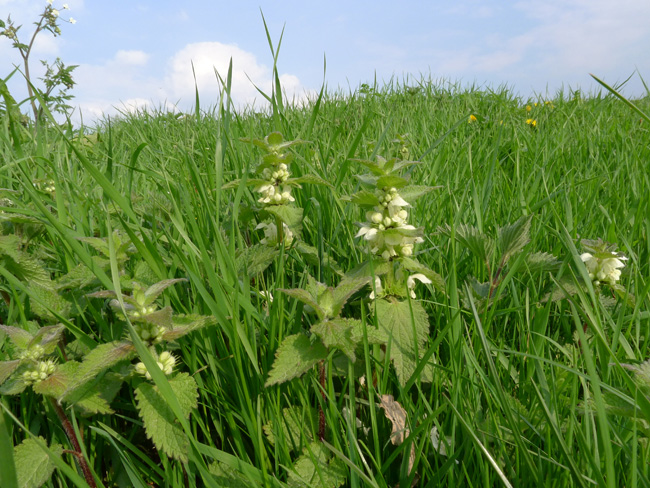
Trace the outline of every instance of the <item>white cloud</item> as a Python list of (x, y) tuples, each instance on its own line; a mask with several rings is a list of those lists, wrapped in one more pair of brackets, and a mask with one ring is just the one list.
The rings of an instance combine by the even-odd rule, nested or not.
[[(215, 42), (200, 42), (186, 45), (169, 59), (162, 75), (154, 77), (146, 67), (149, 62), (149, 55), (143, 51), (133, 50), (119, 50), (113, 58), (100, 65), (81, 65), (75, 73), (77, 84), (75, 102), (79, 107), (86, 123), (107, 114), (162, 108), (166, 110), (192, 110), (195, 98), (195, 79), (199, 92), (201, 107), (217, 105), (222, 90), (215, 71), (225, 80), (232, 58), (232, 84), (231, 95), (237, 107), (261, 107), (267, 103), (255, 87), (270, 95), (272, 88), (272, 69), (257, 61), (255, 55), (234, 45)], [(304, 89), (298, 77), (285, 73), (279, 76), (286, 100), (302, 104), (314, 93)], [(75, 120), (80, 120), (77, 113)]]
[(143, 66), (148, 62), (149, 56), (148, 54), (142, 51), (138, 50), (121, 50), (116, 53), (114, 60), (116, 64), (121, 64), (135, 66)]

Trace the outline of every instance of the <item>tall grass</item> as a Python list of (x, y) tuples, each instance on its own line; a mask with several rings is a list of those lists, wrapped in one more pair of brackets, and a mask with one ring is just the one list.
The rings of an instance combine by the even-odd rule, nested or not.
[[(72, 418), (85, 431), (84, 444), (92, 468), (105, 486), (283, 486), (299, 452), (317, 435), (318, 424), (309, 413), (322, 403), (329, 428), (325, 446), (347, 466), (347, 486), (583, 486), (650, 486), (647, 415), (641, 423), (612, 411), (610, 396), (628, 405), (643, 404), (624, 364), (636, 364), (650, 358), (650, 172), (650, 137), (647, 123), (613, 96), (598, 95), (585, 99), (566, 92), (550, 100), (520, 100), (505, 88), (481, 90), (422, 80), (409, 86), (393, 83), (344, 94), (322, 92), (316, 101), (301, 107), (280, 102), (271, 112), (231, 112), (226, 104), (213, 111), (182, 115), (159, 112), (132, 113), (90, 129), (13, 134), (8, 120), (0, 120), (0, 187), (22, 194), (20, 204), (3, 211), (37, 219), (44, 225), (25, 246), (46, 261), (54, 278), (82, 263), (91, 265), (93, 252), (79, 237), (108, 237), (117, 228), (132, 237), (138, 251), (129, 266), (145, 260), (157, 279), (187, 277), (188, 285), (169, 289), (164, 298), (177, 312), (214, 315), (218, 325), (183, 338), (177, 354), (199, 385), (199, 406), (185, 426), (194, 450), (187, 466), (157, 453), (142, 431), (130, 392), (123, 389), (114, 402), (115, 415)], [(309, 142), (295, 147), (294, 175), (315, 174), (333, 184), (333, 189), (308, 185), (295, 194), (297, 205), (304, 208), (303, 239), (333, 256), (343, 270), (351, 269), (365, 258), (353, 234), (361, 212), (340, 198), (355, 191), (358, 168), (353, 159), (395, 154), (397, 135), (408, 141), (411, 158), (423, 161), (411, 174), (413, 183), (443, 187), (417, 203), (411, 218), (426, 229), (427, 241), (419, 246), (418, 260), (446, 277), (447, 293), (428, 291), (424, 302), (430, 318), (430, 335), (425, 353), (436, 365), (432, 384), (413, 381), (401, 387), (389, 362), (368, 362), (341, 374), (329, 374), (324, 404), (316, 371), (277, 387), (263, 387), (281, 339), (300, 330), (302, 309), (280, 292), (267, 304), (259, 292), (302, 286), (307, 272), (333, 285), (338, 278), (326, 268), (317, 269), (291, 250), (263, 274), (244, 281), (237, 275), (237, 253), (260, 239), (250, 209), (255, 197), (246, 189), (222, 191), (222, 183), (245, 176), (260, 157), (253, 146), (241, 143), (240, 138), (260, 138), (273, 131)], [(533, 215), (530, 249), (555, 255), (562, 265), (536, 278), (521, 266), (502, 288), (503, 298), (481, 309), (472, 299), (467, 282), (489, 279), (487, 267), (437, 228), (470, 224), (488, 234), (524, 215)], [(579, 280), (579, 238), (599, 238), (614, 242), (630, 259), (621, 283), (637, 298), (634, 306), (621, 302), (607, 309), (589, 287), (562, 301), (544, 299), (563, 279)], [(31, 392), (1, 400), (7, 414), (0, 426), (0, 447), (6, 450), (5, 436), (17, 444), (29, 433), (66, 445), (52, 409)], [(95, 303), (78, 320), (62, 322), (90, 345), (120, 338), (105, 310)], [(28, 326), (30, 291), (4, 276), (1, 289), (10, 298), (0, 306), (3, 323)], [(390, 444), (391, 425), (377, 405), (377, 396), (391, 393), (406, 410), (410, 437), (400, 446)], [(263, 426), (290, 423), (288, 415), (296, 415), (297, 437), (279, 429), (272, 443)], [(79, 481), (58, 470), (47, 486), (73, 486)], [(48, 194), (32, 187), (35, 181), (54, 179), (57, 192)], [(117, 278), (96, 270), (105, 287), (112, 288)], [(206, 472), (215, 460), (227, 467), (216, 476)], [(432, 428), (439, 434), (444, 451), (431, 442)], [(408, 452), (415, 448), (414, 468), (408, 469)], [(647, 112), (648, 98), (635, 101)]]

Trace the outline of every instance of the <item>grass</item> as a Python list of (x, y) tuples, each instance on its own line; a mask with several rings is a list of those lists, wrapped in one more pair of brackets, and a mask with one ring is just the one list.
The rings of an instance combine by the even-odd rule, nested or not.
[[(43, 261), (53, 279), (84, 263), (91, 266), (96, 252), (79, 237), (109, 237), (116, 228), (131, 236), (138, 250), (125, 264), (128, 274), (145, 262), (153, 280), (183, 277), (188, 283), (167, 289), (161, 298), (177, 312), (214, 316), (217, 324), (178, 341), (179, 369), (191, 373), (199, 386), (198, 407), (183, 427), (192, 444), (189, 462), (185, 465), (162, 454), (145, 438), (131, 389), (124, 386), (112, 404), (115, 414), (84, 417), (68, 409), (73, 424), (84, 433), (83, 443), (91, 468), (105, 486), (285, 486), (294, 462), (319, 431), (312, 412), (322, 404), (328, 429), (323, 447), (344, 466), (347, 486), (588, 486), (650, 486), (647, 399), (625, 364), (639, 364), (650, 357), (650, 198), (650, 136), (647, 123), (613, 96), (559, 93), (553, 100), (520, 100), (506, 89), (484, 90), (421, 81), (409, 87), (395, 83), (344, 94), (323, 92), (318, 101), (298, 107), (277, 103), (270, 113), (232, 112), (226, 107), (181, 116), (162, 112), (143, 112), (104, 122), (89, 132), (41, 128), (35, 135), (12, 136), (8, 119), (0, 119), (0, 186), (20, 196), (3, 212), (39, 223), (4, 223), (4, 234), (21, 233), (23, 249)], [(362, 212), (341, 199), (358, 188), (353, 176), (362, 170), (352, 159), (394, 155), (405, 144), (412, 158), (423, 162), (412, 171), (413, 183), (443, 187), (418, 201), (410, 219), (425, 228), (425, 242), (417, 247), (419, 261), (446, 277), (446, 294), (419, 287), (431, 323), (425, 354), (436, 364), (431, 384), (414, 378), (403, 388), (378, 349), (340, 376), (332, 371), (322, 391), (316, 370), (280, 386), (263, 386), (281, 340), (302, 329), (302, 306), (276, 289), (302, 287), (307, 272), (334, 286), (339, 278), (326, 267), (311, 264), (289, 249), (261, 275), (242, 280), (237, 273), (237, 253), (262, 237), (254, 230), (253, 195), (248, 189), (221, 190), (223, 183), (246, 176), (261, 154), (240, 138), (261, 138), (272, 131), (309, 142), (294, 148), (293, 175), (314, 174), (333, 184), (333, 189), (308, 184), (295, 193), (296, 205), (305, 209), (302, 239), (334, 257), (343, 270), (350, 270), (366, 258), (354, 235)], [(486, 306), (473, 302), (468, 282), (489, 280), (489, 269), (462, 246), (437, 229), (468, 224), (489, 235), (524, 215), (532, 215), (529, 251), (552, 253), (561, 263), (554, 271), (533, 276), (520, 262), (500, 287), (503, 298)], [(546, 294), (560, 284), (580, 281), (580, 238), (599, 238), (615, 243), (629, 259), (621, 283), (637, 298), (634, 306), (620, 299), (613, 307), (605, 307), (588, 285), (567, 300), (544, 301)], [(0, 423), (0, 449), (21, 442), (29, 433), (68, 446), (51, 405), (29, 390), (18, 397), (3, 396), (4, 424)], [(127, 329), (94, 301), (82, 314), (59, 318), (69, 333), (91, 345), (119, 339)], [(6, 299), (0, 308), (2, 323), (30, 328), (36, 296), (6, 269), (0, 287)], [(410, 434), (400, 446), (390, 443), (392, 425), (378, 405), (378, 396), (391, 394), (404, 407)], [(372, 325), (368, 302), (358, 295), (349, 312)], [(78, 486), (79, 481), (59, 468), (45, 486)], [(95, 270), (103, 288), (112, 288), (121, 281), (114, 271)], [(627, 406), (639, 405), (632, 419), (612, 407), (615, 398)], [(39, 191), (32, 182), (54, 180), (56, 192)], [(447, 454), (430, 441), (434, 427)], [(266, 304), (259, 291), (273, 291), (275, 301)], [(648, 97), (634, 102), (648, 113)], [(276, 425), (272, 441), (263, 426)], [(415, 454), (413, 468), (408, 467), (411, 448)], [(297, 429), (277, 429), (283, 422)], [(74, 460), (64, 457), (74, 472)]]

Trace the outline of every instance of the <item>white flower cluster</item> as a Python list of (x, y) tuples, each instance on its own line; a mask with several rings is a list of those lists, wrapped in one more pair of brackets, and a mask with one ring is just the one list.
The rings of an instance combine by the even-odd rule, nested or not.
[[(173, 369), (176, 363), (176, 358), (170, 353), (164, 350), (156, 359), (156, 363), (165, 375), (170, 375), (173, 371)], [(144, 363), (140, 362), (135, 365), (135, 371), (139, 374), (145, 377), (147, 380), (151, 380), (152, 378)]]
[(29, 385), (36, 384), (48, 378), (52, 374), (54, 373), (56, 366), (55, 360), (46, 360), (37, 362), (34, 367), (27, 371), (23, 372), (22, 378), (25, 383)]
[[(414, 280), (418, 280), (423, 283), (427, 284), (431, 284), (432, 282), (428, 277), (420, 273), (415, 274), (411, 275), (407, 278), (407, 287), (409, 294), (412, 299), (416, 299), (416, 295), (414, 289), (416, 284)], [(381, 297), (384, 293), (380, 277), (375, 277), (373, 290), (368, 297), (372, 300)]]
[[(278, 244), (278, 230), (277, 225), (273, 222), (262, 222), (256, 226), (255, 230), (263, 229), (265, 237), (259, 242), (262, 244), (273, 247)], [(294, 239), (294, 234), (284, 222), (282, 225), (283, 233), (283, 240), (285, 247), (290, 247)]]
[(133, 325), (138, 335), (142, 340), (151, 344), (156, 344), (162, 342), (164, 333), (167, 332), (167, 328), (163, 326), (154, 324), (147, 322), (142, 322)]
[[(379, 200), (379, 204), (366, 214), (367, 222), (363, 224), (356, 237), (363, 237), (368, 243), (373, 254), (382, 256), (386, 261), (394, 257), (407, 257), (412, 255), (414, 244), (424, 242), (420, 236), (406, 235), (416, 230), (415, 226), (407, 224), (408, 212), (404, 207), (411, 206), (399, 194), (396, 188), (387, 188), (375, 191)], [(395, 232), (384, 232), (392, 229)], [(403, 233), (399, 231), (408, 231)]]
[(266, 205), (281, 205), (295, 200), (291, 193), (291, 186), (283, 184), (288, 180), (290, 175), (286, 164), (280, 163), (276, 169), (266, 168), (263, 170), (262, 175), (266, 182), (256, 187), (254, 190), (262, 195), (257, 201)]
[(44, 348), (40, 344), (36, 344), (23, 351), (19, 355), (19, 359), (24, 360), (37, 361), (43, 356), (45, 352)]
[(580, 257), (585, 264), (590, 278), (596, 286), (603, 282), (613, 285), (620, 279), (621, 273), (621, 269), (626, 265), (622, 262), (628, 259), (628, 258), (615, 252), (601, 253), (595, 256), (589, 253), (583, 253)]

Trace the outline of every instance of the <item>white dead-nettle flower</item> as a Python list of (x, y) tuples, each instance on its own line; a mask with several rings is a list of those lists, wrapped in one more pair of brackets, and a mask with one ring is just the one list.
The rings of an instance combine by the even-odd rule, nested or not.
[(580, 256), (581, 260), (585, 263), (590, 279), (597, 285), (603, 282), (613, 285), (620, 279), (621, 273), (621, 269), (626, 265), (622, 262), (629, 258), (614, 252), (611, 252), (604, 256), (603, 253), (599, 253), (595, 256), (589, 253), (584, 253)]
[(431, 284), (433, 282), (429, 278), (424, 275), (420, 273), (417, 273), (412, 275), (407, 278), (407, 287), (409, 290), (410, 295), (412, 299), (416, 299), (416, 295), (414, 290), (415, 286), (415, 280), (418, 280), (423, 283), (427, 284)]
[[(172, 372), (177, 360), (172, 354), (167, 351), (163, 351), (156, 359), (157, 366), (160, 368), (165, 375), (170, 375)], [(140, 362), (135, 365), (135, 371), (139, 374), (150, 380), (152, 379), (151, 375), (143, 362)]]
[(369, 298), (372, 300), (379, 296), (383, 293), (383, 290), (380, 278), (375, 276), (374, 281), (374, 288), (372, 292), (370, 293)]
[[(272, 222), (262, 222), (256, 226), (255, 230), (263, 229), (265, 237), (260, 242), (268, 246), (274, 246), (278, 244), (278, 230), (276, 224)], [(283, 223), (283, 239), (285, 247), (289, 247), (293, 241), (294, 237), (293, 233), (285, 223)]]

